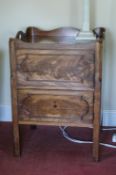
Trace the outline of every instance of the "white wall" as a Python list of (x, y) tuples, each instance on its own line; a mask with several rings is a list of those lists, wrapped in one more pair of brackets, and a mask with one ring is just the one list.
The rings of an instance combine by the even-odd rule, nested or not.
[[(11, 117), (10, 107), (11, 103), (10, 96), (10, 91), (9, 62), (8, 43), (9, 37), (14, 37), (18, 30), (24, 30), (28, 26), (37, 26), (44, 29), (50, 29), (55, 28), (61, 26), (68, 26), (81, 27), (82, 15), (81, 17), (82, 9), (82, 0), (23, 0), (0, 0), (0, 120), (9, 120)], [(116, 25), (115, 20), (116, 12), (115, 8), (116, 4), (116, 0), (91, 0), (91, 27), (101, 26), (106, 27), (107, 31), (106, 34), (105, 45), (105, 49), (103, 69), (103, 93), (102, 97), (103, 105), (102, 109), (104, 116), (104, 123), (109, 125), (115, 122), (115, 126), (116, 124), (116, 81), (116, 68), (115, 70), (116, 61), (115, 57), (116, 53)]]

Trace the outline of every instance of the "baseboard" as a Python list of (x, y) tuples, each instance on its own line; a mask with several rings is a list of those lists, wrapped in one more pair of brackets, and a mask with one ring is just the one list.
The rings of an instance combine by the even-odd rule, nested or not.
[(0, 105), (0, 121), (12, 121), (12, 118), (11, 109), (10, 105)]
[(112, 126), (116, 127), (116, 110), (104, 110), (102, 113), (103, 118), (102, 119), (102, 125), (105, 126)]
[[(104, 110), (102, 113), (102, 117), (103, 115), (102, 121), (101, 121), (103, 126), (116, 126), (116, 110)], [(0, 105), (0, 121), (12, 121), (12, 117), (11, 108), (9, 105)]]

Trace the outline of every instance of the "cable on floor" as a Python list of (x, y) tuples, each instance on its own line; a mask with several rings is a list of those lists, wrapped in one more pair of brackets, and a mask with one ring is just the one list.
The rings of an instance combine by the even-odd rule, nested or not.
[[(69, 135), (66, 131), (66, 130), (68, 127), (69, 126), (60, 127), (62, 126), (59, 127), (64, 137), (65, 138), (70, 141), (76, 143), (83, 144), (81, 143), (86, 144), (90, 144), (94, 142), (91, 141), (86, 141), (75, 139), (69, 136)], [(109, 144), (105, 143), (100, 143), (100, 145), (111, 148), (116, 148), (116, 146), (114, 145)], [(110, 129), (109, 127), (109, 130), (115, 130), (116, 128), (113, 129), (113, 128)], [(105, 130), (107, 130), (106, 128)], [(103, 130), (104, 130), (104, 129), (103, 128)]]

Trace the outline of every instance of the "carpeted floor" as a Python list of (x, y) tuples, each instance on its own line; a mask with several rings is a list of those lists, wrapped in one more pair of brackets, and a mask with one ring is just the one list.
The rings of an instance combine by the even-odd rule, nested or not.
[[(13, 155), (12, 132), (12, 128), (11, 123), (0, 123), (0, 175), (99, 175), (97, 174), (104, 175), (116, 175), (116, 149), (108, 148), (101, 146), (101, 161), (97, 163), (92, 161), (92, 144), (87, 145), (79, 144), (72, 143), (68, 141), (62, 136), (61, 132), (58, 127), (52, 127), (38, 126), (37, 129), (33, 130), (28, 126), (21, 126), (22, 144), (22, 154), (20, 158), (14, 157)], [(71, 135), (88, 140), (91, 140), (92, 134), (92, 129), (74, 128), (70, 130)], [(111, 142), (111, 138), (113, 131), (104, 131), (101, 136), (101, 141), (109, 143)]]

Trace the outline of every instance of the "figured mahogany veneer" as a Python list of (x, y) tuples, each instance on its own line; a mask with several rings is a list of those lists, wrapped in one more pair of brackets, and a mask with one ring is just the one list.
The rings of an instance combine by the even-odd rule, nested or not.
[(18, 32), (16, 38), (10, 39), (10, 47), (11, 69), (11, 79), (12, 99), (13, 121), (15, 152), (16, 156), (20, 154), (19, 127), (20, 124), (40, 125), (73, 126), (93, 128), (93, 156), (95, 160), (99, 160), (99, 140), (100, 118), (100, 99), (101, 83), (102, 75), (101, 77), (102, 59), (101, 55), (102, 47), (102, 40), (105, 30), (104, 28), (95, 28), (93, 31), (96, 36), (96, 41), (81, 41), (75, 40), (79, 33), (79, 29), (73, 28), (61, 28), (50, 31), (44, 31), (34, 27), (28, 27), (25, 33), (21, 31)]
[[(41, 50), (37, 52), (34, 51), (36, 50), (32, 50), (31, 53), (28, 53), (28, 50), (22, 51), (23, 50), (18, 50), (17, 52), (16, 50), (17, 66), (17, 82), (19, 87), (25, 86), (29, 87), (33, 87), (34, 86), (38, 88), (46, 89), (69, 89), (71, 88), (76, 90), (79, 86), (87, 88), (93, 88), (94, 86), (94, 56), (94, 52), (90, 51), (89, 53), (86, 49), (86, 51), (75, 50), (75, 51), (66, 50), (60, 51), (62, 50), (51, 50), (49, 51), (45, 50)], [(77, 67), (81, 67), (78, 70)]]
[(81, 93), (75, 94), (75, 96), (70, 94), (64, 95), (56, 95), (51, 93), (47, 94), (44, 95), (39, 92), (31, 91), (19, 91), (18, 96), (18, 101), (19, 107), (18, 105), (19, 115), (19, 119), (20, 123), (22, 123), (30, 120), (38, 122), (42, 124), (45, 123), (46, 125), (51, 122), (51, 125), (58, 125), (60, 126), (65, 125), (69, 125), (69, 121), (70, 122), (70, 126), (81, 126), (79, 125), (85, 126), (87, 125), (91, 127), (93, 110), (93, 97), (92, 93)]

